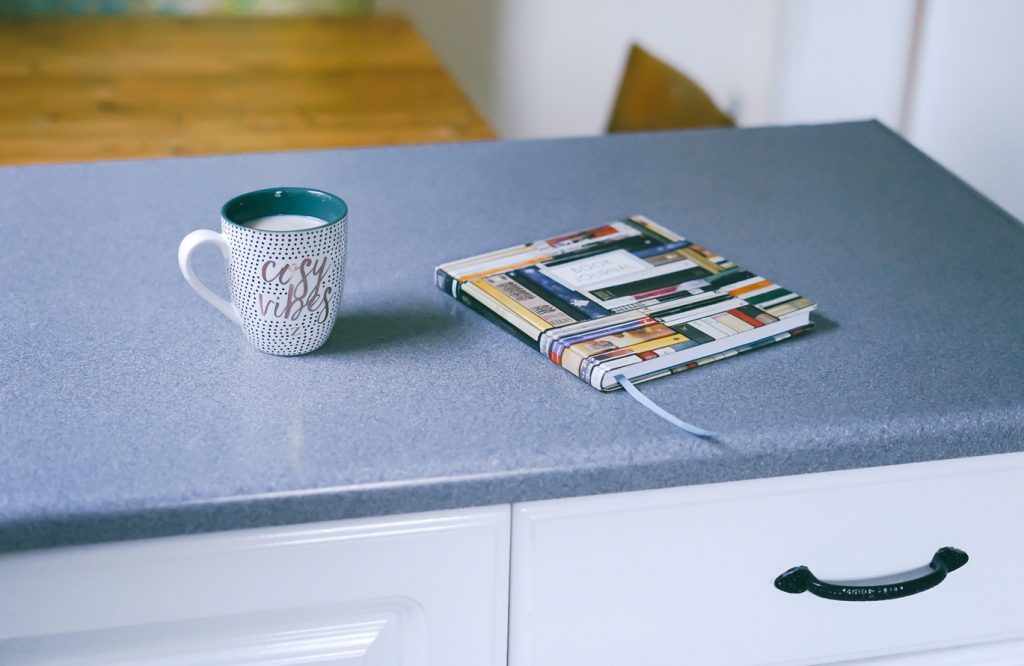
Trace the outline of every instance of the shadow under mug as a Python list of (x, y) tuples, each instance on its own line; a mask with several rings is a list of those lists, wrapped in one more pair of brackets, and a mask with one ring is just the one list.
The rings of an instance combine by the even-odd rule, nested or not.
[[(221, 210), (221, 233), (205, 229), (191, 232), (180, 243), (178, 255), (179, 266), (184, 277), (197, 293), (241, 328), (248, 339), (257, 349), (268, 354), (288, 356), (311, 352), (323, 345), (331, 334), (342, 293), (346, 252), (347, 203), (335, 195), (315, 189), (284, 187), (260, 190), (240, 195), (227, 202)], [(206, 243), (219, 248), (226, 262), (230, 301), (221, 298), (198, 280), (190, 261), (195, 249)], [(258, 229), (245, 225), (257, 219), (276, 215), (298, 215), (316, 218), (324, 223), (310, 228), (280, 230)]]

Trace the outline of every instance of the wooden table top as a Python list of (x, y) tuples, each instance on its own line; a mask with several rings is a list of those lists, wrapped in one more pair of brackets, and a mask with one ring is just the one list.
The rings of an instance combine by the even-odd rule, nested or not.
[(102, 17), (59, 19), (0, 19), (0, 163), (52, 162), (470, 140), (494, 138), (494, 132), (464, 96), (418, 33), (399, 15), (336, 18)]

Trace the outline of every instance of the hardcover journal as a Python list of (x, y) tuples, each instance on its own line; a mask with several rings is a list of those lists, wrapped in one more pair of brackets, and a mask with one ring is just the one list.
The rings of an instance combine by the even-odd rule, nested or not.
[(438, 288), (502, 325), (566, 370), (604, 392), (621, 387), (621, 378), (637, 383), (689, 369), (803, 333), (814, 326), (809, 317), (815, 303), (739, 266), (639, 215), (606, 225), (444, 264), (435, 269)]

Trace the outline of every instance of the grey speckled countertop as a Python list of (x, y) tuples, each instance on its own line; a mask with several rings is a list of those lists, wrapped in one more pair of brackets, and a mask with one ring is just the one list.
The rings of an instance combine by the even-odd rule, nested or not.
[[(312, 152), (0, 169), (0, 551), (714, 482), (1024, 450), (1024, 227), (876, 122), (828, 126), (632, 135), (586, 139)], [(724, 433), (717, 444), (689, 437), (648, 413), (622, 393), (601, 394), (435, 289), (431, 269), (441, 262), (602, 222), (640, 212), (819, 302), (819, 328), (810, 335), (643, 386), (648, 395), (686, 418)], [(350, 259), (339, 326), (324, 350), (301, 358), (276, 358), (254, 351), (235, 327), (193, 293), (177, 271), (176, 248), (182, 236), (196, 227), (217, 228), (220, 204), (236, 193), (276, 185), (305, 185), (337, 192), (351, 205)], [(197, 257), (201, 278), (223, 287), (221, 258), (212, 250)]]

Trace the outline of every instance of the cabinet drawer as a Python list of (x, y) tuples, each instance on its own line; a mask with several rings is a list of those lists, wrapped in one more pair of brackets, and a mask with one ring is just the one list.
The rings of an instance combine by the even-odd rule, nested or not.
[[(514, 507), (510, 643), (510, 665), (693, 664), (804, 664), (827, 663), (1024, 636), (1024, 579), (1021, 524), (1024, 513), (1024, 453), (929, 463), (521, 504)], [(959, 547), (971, 560), (932, 589), (896, 600), (852, 602), (781, 592), (773, 584), (777, 576), (796, 565), (806, 565), (819, 578), (832, 581), (876, 578), (921, 567), (943, 546)]]
[(504, 664), (506, 656), (509, 508), (504, 506), (320, 523), (0, 555), (0, 664), (189, 664), (360, 664), (418, 666)]

